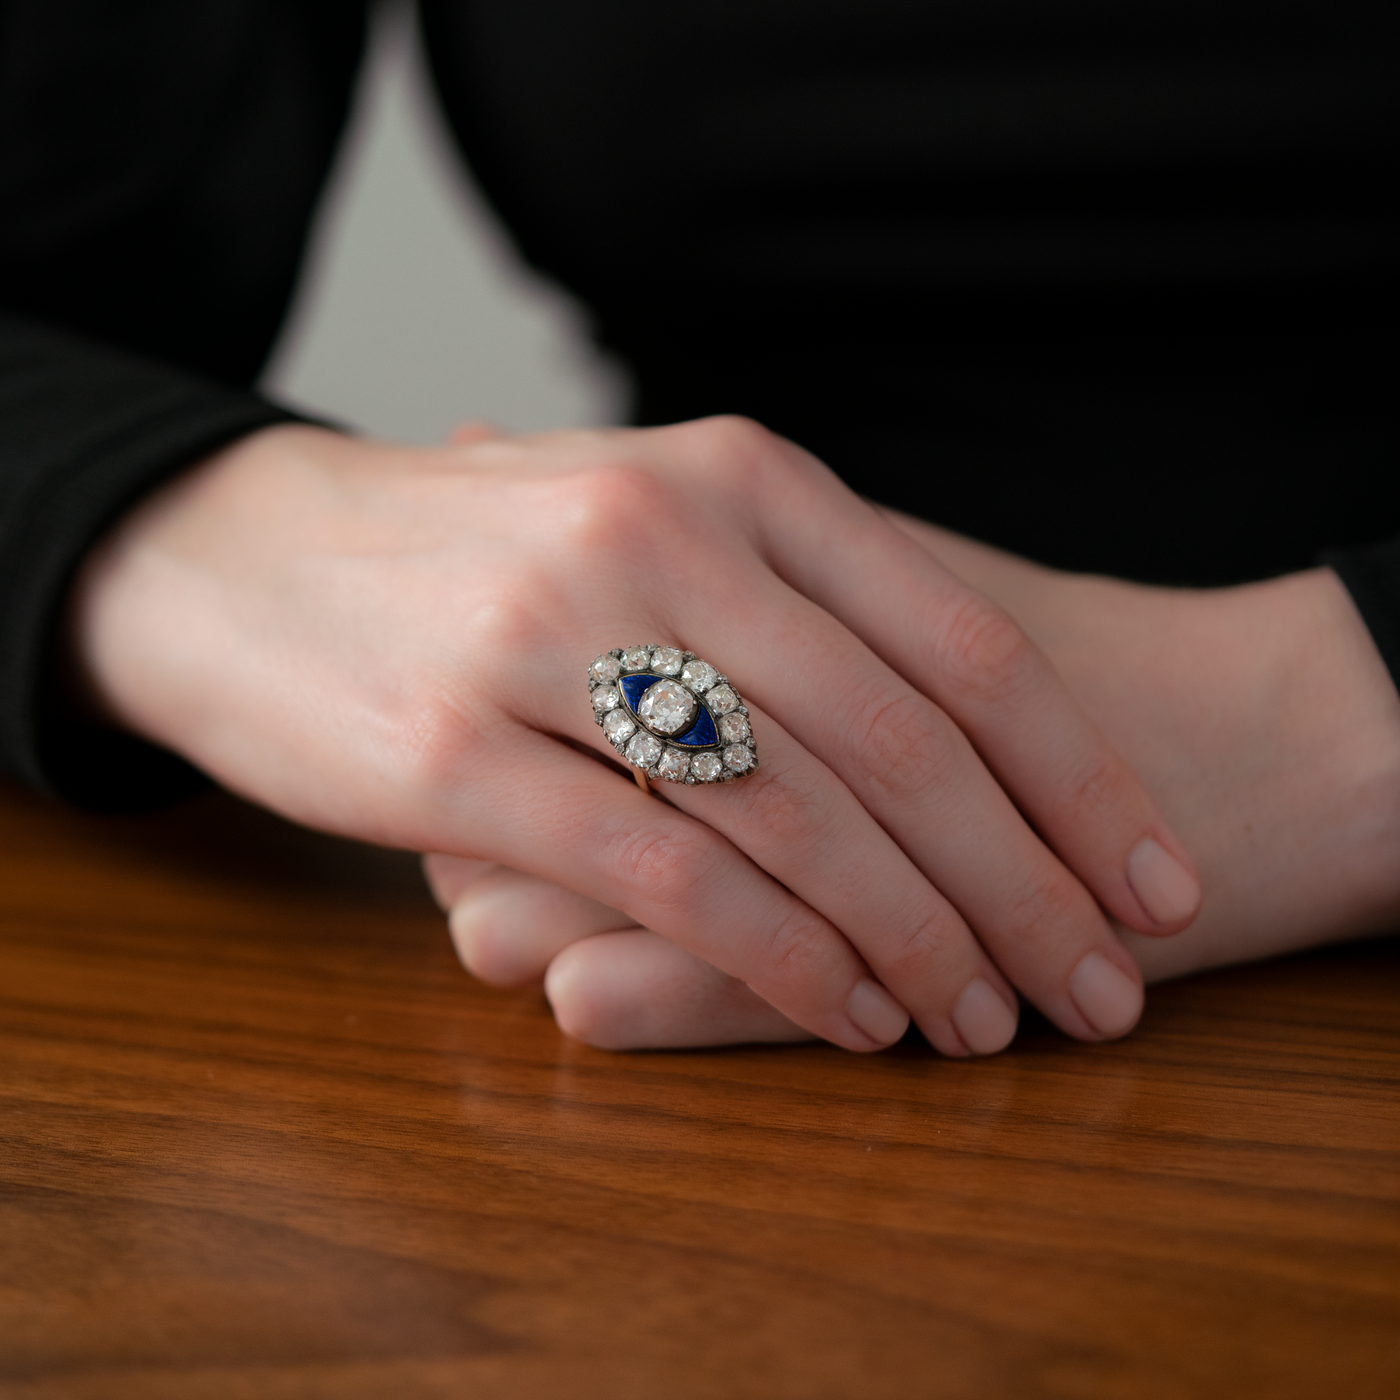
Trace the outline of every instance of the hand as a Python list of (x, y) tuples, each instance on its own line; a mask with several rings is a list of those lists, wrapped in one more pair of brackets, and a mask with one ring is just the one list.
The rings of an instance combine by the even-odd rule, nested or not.
[[(721, 420), (669, 429), (467, 441), (434, 451), (391, 448), (309, 428), (271, 428), (231, 448), (133, 511), (88, 563), (74, 596), (75, 637), (95, 691), (116, 721), (184, 754), (227, 785), (301, 822), (371, 840), (496, 862), (559, 883), (660, 933), (746, 984), (805, 1030), (862, 1051), (898, 1038), (911, 1011), (933, 1043), (952, 1055), (1001, 1048), (1015, 1031), (1013, 983), (1070, 1033), (1090, 1038), (1125, 1031), (1141, 1008), (1138, 975), (1098, 907), (1148, 934), (1176, 931), (1195, 913), (1198, 886), (1144, 791), (1019, 630), (803, 453), (749, 424)], [(586, 705), (583, 667), (603, 649), (643, 639), (685, 645), (730, 671), (752, 709), (763, 768), (724, 789), (668, 787), (665, 802), (646, 797), (587, 751), (611, 754)]]
[(1400, 695), (1348, 593), (1335, 574), (1324, 568), (1241, 587), (1200, 591), (1155, 588), (1054, 572), (916, 521), (895, 520), (967, 581), (996, 597), (1047, 651), (1074, 693), (1147, 783), (1199, 863), (1206, 896), (1200, 919), (1177, 940), (1144, 940), (1126, 931), (1123, 939), (1151, 981), (1391, 930), (1400, 916)]
[[(1199, 864), (1205, 893), (1202, 913), (1189, 930), (1170, 940), (1122, 933), (1150, 981), (1393, 929), (1400, 914), (1400, 698), (1344, 588), (1328, 569), (1238, 588), (1202, 591), (1160, 589), (1051, 571), (916, 521), (893, 519), (968, 582), (1005, 605), (1045, 650), (1083, 704), (1144, 779)], [(598, 1044), (625, 1046), (792, 1038), (798, 1030), (772, 1008), (758, 1005), (688, 953), (643, 930), (579, 941), (582, 934), (623, 922), (558, 904), (543, 936), (531, 903), (503, 872), (495, 875), (496, 900), (450, 862), (429, 858), (429, 879), (452, 907), (452, 927), (465, 961), (490, 979), (515, 980), (548, 972), (547, 989), (570, 1026)], [(525, 923), (538, 931), (530, 956), (506, 968), (497, 951)]]

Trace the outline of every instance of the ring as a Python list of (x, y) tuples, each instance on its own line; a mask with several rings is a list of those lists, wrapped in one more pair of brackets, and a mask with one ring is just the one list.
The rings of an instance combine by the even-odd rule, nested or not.
[(754, 771), (758, 761), (747, 708), (727, 678), (691, 652), (663, 646), (647, 645), (615, 649), (593, 660), (588, 674), (591, 703), (596, 721), (647, 791), (646, 778), (693, 785), (726, 782)]

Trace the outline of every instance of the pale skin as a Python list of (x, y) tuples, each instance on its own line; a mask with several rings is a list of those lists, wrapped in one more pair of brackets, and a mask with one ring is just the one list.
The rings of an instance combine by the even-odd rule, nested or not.
[[(797, 1032), (865, 1052), (897, 1040), (912, 1019), (944, 1054), (995, 1053), (1015, 1034), (1018, 991), (1069, 1034), (1091, 1041), (1127, 1032), (1142, 1009), (1141, 975), (1113, 925), (1152, 939), (1178, 935), (1195, 918), (1201, 894), (1191, 859), (1137, 777), (1020, 626), (806, 454), (742, 420), (715, 420), (668, 429), (556, 434), (525, 440), (469, 432), (444, 449), (403, 449), (302, 426), (267, 429), (222, 452), (134, 509), (93, 553), (73, 590), (72, 650), (91, 707), (111, 721), (186, 755), (225, 785), (310, 826), (387, 844), (439, 852), (434, 883), (463, 911), (491, 885), (530, 878), (534, 897), (554, 900), (550, 957), (516, 961), (506, 981), (549, 974), (556, 1010), (565, 1027), (602, 1043), (678, 1043), (691, 1029), (601, 1027), (582, 1012), (597, 983), (568, 977), (610, 944), (579, 936), (628, 926), (654, 957), (681, 955)], [(588, 706), (584, 669), (602, 650), (646, 640), (687, 647), (724, 668), (749, 703), (762, 761), (757, 774), (712, 790), (677, 787), (648, 798), (619, 770)], [(748, 1038), (747, 1026), (717, 1032), (708, 1000), (702, 1040)], [(484, 861), (497, 873), (454, 891), (448, 872), (479, 873)]]
[[(1400, 918), (1400, 699), (1351, 600), (1335, 575), (1323, 568), (1240, 588), (1198, 591), (1158, 589), (1048, 570), (919, 522), (899, 520), (902, 529), (969, 583), (1007, 608), (1041, 647), (1116, 748), (1132, 763), (1196, 861), (1205, 891), (1201, 914), (1188, 930), (1171, 939), (1145, 938), (1124, 928), (1121, 936), (1149, 981), (1391, 930)], [(796, 1039), (804, 1032), (746, 989), (644, 929), (621, 930), (615, 914), (509, 871), (432, 857), (425, 863), (465, 964), (487, 980), (514, 984), (542, 977), (562, 1024), (585, 1039), (614, 1047)]]

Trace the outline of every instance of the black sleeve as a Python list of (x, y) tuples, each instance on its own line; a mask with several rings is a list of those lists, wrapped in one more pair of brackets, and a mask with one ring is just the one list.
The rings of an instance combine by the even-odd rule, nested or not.
[(8, 318), (0, 318), (0, 764), (31, 784), (87, 806), (130, 809), (159, 803), (190, 787), (198, 778), (181, 760), (128, 737), (82, 726), (58, 710), (47, 676), (52, 631), (70, 581), (86, 551), (125, 508), (175, 473), (241, 436), (293, 416), (253, 394), (55, 330)]
[(1329, 551), (1320, 560), (1334, 570), (1347, 588), (1375, 642), (1394, 682), (1400, 689), (1400, 537), (1361, 549)]
[(365, 0), (18, 0), (0, 0), (0, 768), (84, 806), (128, 809), (156, 804), (200, 779), (180, 759), (129, 738), (85, 727), (61, 710), (50, 675), (54, 623), (80, 560), (106, 527), (142, 495), (231, 441), (291, 416), (251, 390), (277, 334), (299, 269), (309, 224), (345, 121), (364, 42)]

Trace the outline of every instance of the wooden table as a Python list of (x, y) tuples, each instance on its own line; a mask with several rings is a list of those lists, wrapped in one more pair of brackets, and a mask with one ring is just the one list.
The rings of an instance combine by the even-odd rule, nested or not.
[(6, 1398), (190, 1397), (842, 1397), (1243, 1397), (1393, 1400), (1400, 1387), (1400, 944), (1392, 940), (1197, 979), (1154, 991), (1142, 1029), (1124, 1044), (1088, 1049), (1033, 1023), (1009, 1053), (984, 1063), (944, 1062), (915, 1040), (870, 1059), (819, 1046), (620, 1056), (589, 1050), (559, 1035), (539, 993), (488, 991), (461, 972), (411, 859), (301, 833), (216, 793), (159, 818), (112, 820), (74, 814), (0, 786), (0, 1394)]

